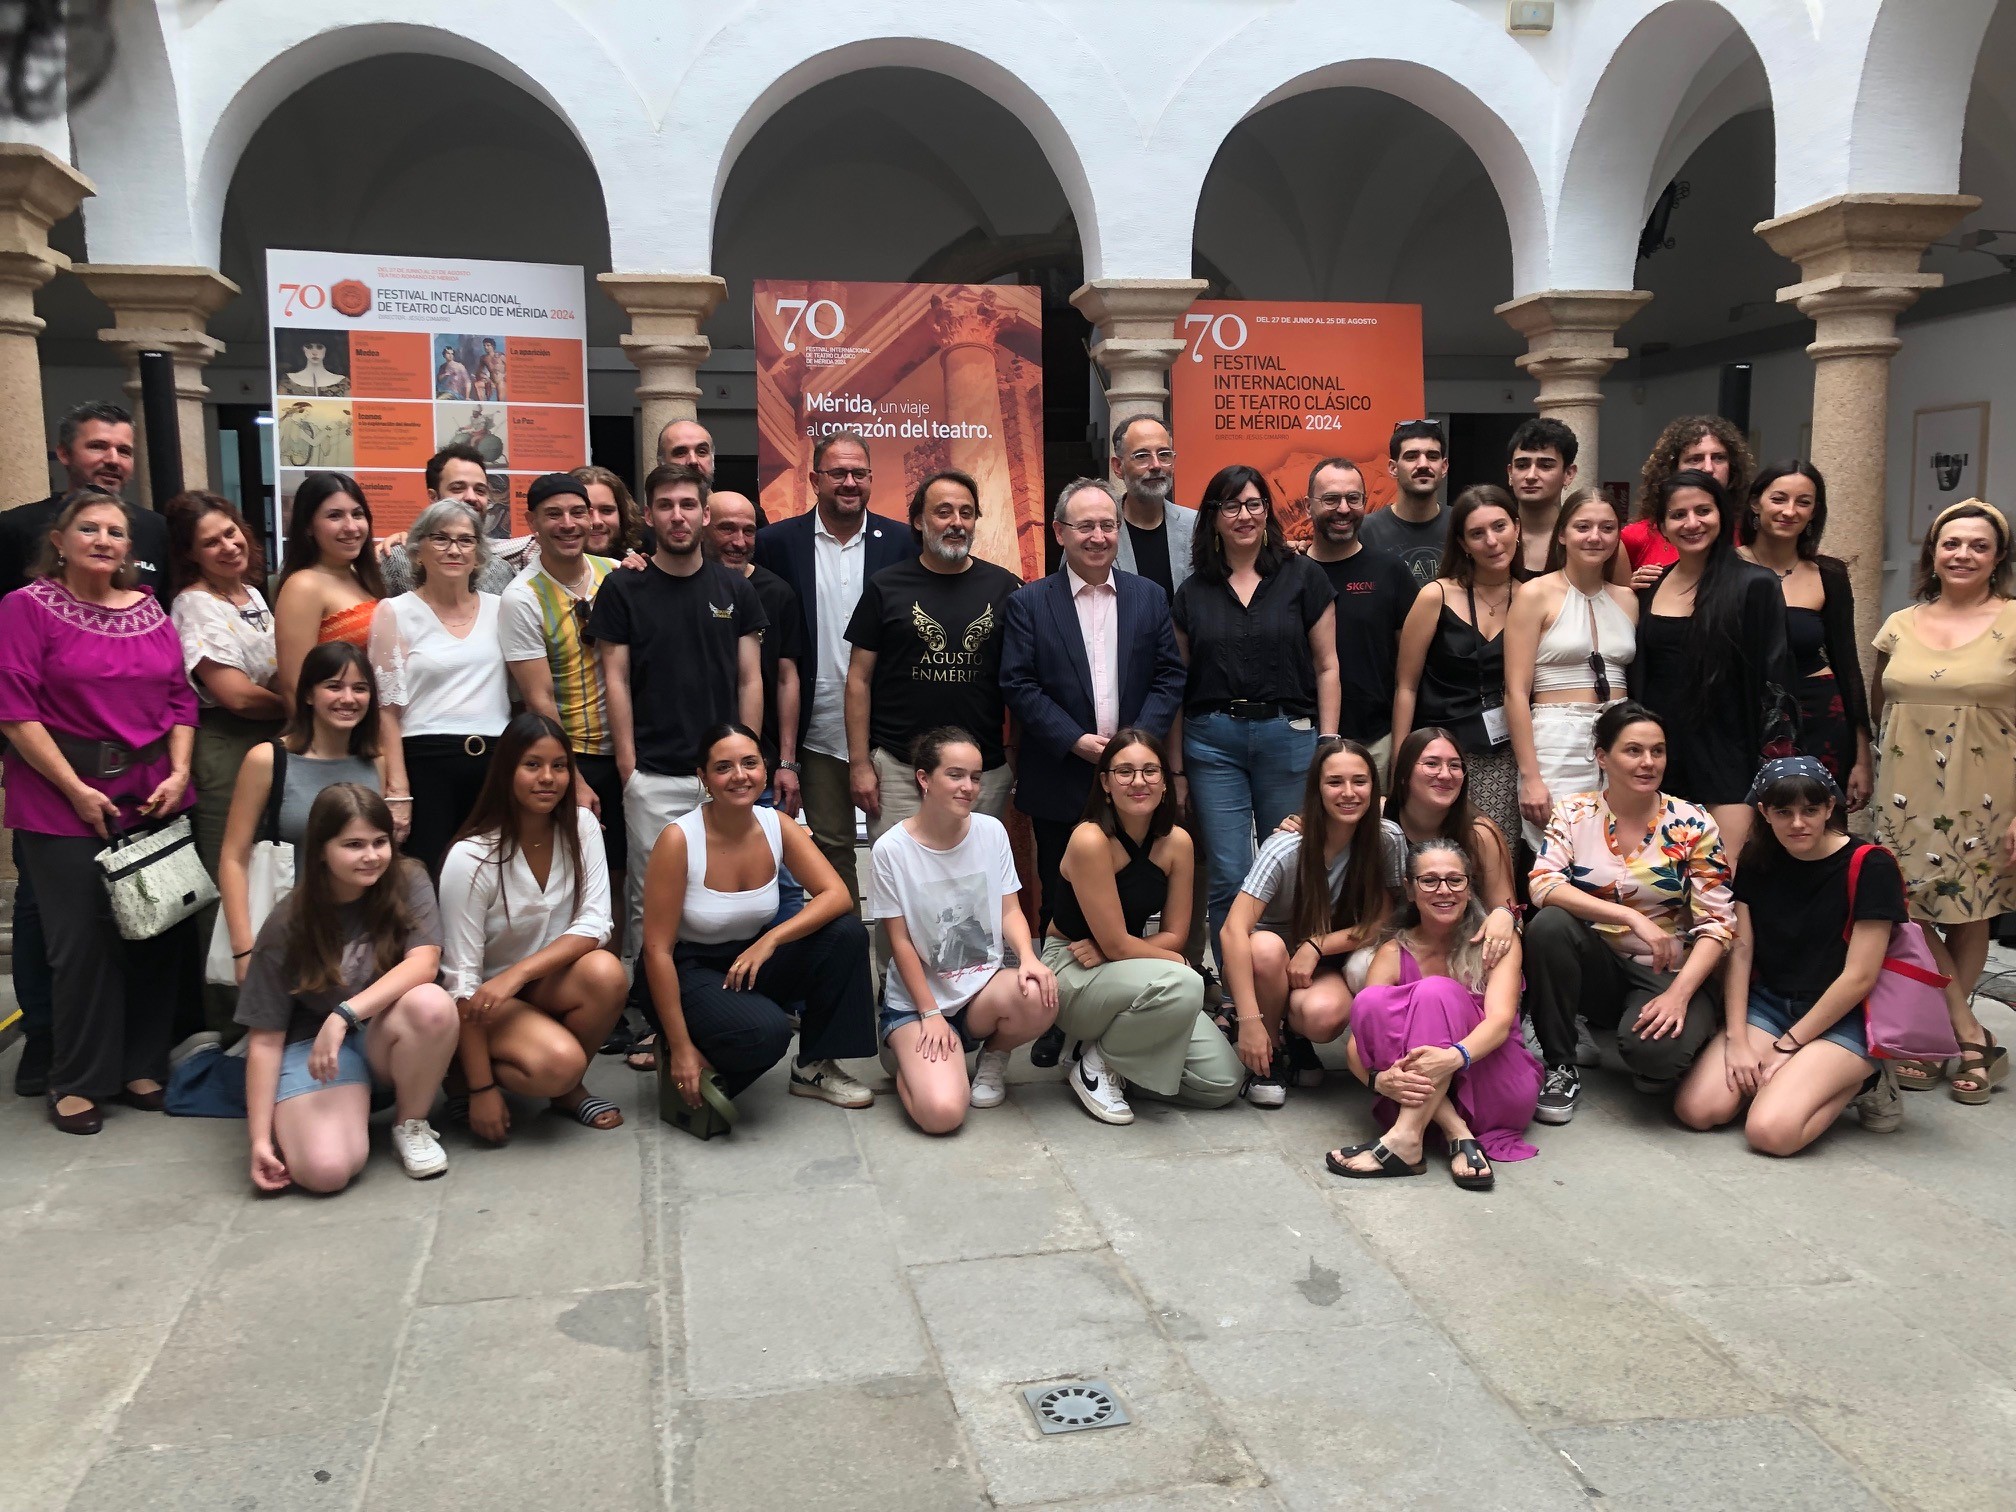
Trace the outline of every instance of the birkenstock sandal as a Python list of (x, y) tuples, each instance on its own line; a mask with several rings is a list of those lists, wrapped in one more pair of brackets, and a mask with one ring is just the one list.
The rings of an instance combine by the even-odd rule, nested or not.
[(1454, 1184), (1465, 1190), (1490, 1191), (1495, 1183), (1495, 1171), (1482, 1152), (1479, 1142), (1472, 1137), (1454, 1140), (1452, 1154), (1463, 1156), (1469, 1168), (1469, 1174), (1457, 1172), (1452, 1164), (1451, 1173)]
[[(1333, 1174), (1349, 1179), (1382, 1179), (1424, 1175), (1426, 1170), (1425, 1160), (1409, 1163), (1389, 1150), (1382, 1141), (1326, 1152), (1326, 1165)], [(1377, 1170), (1363, 1170), (1350, 1167), (1346, 1162), (1355, 1155), (1370, 1153), (1378, 1164)]]

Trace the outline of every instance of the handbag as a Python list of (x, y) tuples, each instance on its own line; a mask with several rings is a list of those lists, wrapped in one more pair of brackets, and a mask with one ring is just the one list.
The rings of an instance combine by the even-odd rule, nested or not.
[[(1879, 1059), (1943, 1061), (1960, 1053), (1943, 992), (1951, 979), (1938, 971), (1922, 926), (1909, 920), (1893, 924), (1879, 975), (1865, 1004), (1865, 1033), (1870, 1055)], [(1848, 918), (1844, 926), (1844, 940), (1852, 936), (1856, 888), (1863, 860), (1880, 846), (1865, 843), (1852, 854), (1847, 872)]]
[(112, 820), (112, 840), (95, 858), (105, 878), (115, 924), (123, 940), (140, 941), (157, 937), (219, 899), (217, 891), (197, 853), (189, 816), (182, 814), (156, 825), (124, 831)]
[[(271, 911), (294, 888), (294, 846), (279, 839), (279, 812), (284, 791), (287, 754), (284, 744), (275, 739), (271, 785), (259, 833), (253, 844), (247, 867), (247, 905), (254, 939)], [(206, 961), (206, 981), (219, 986), (236, 987), (237, 979), (228, 923), (220, 907), (213, 929)]]

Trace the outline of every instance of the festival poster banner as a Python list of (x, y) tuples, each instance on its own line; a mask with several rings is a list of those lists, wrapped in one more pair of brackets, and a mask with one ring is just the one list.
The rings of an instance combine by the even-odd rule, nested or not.
[(405, 529), (425, 505), (424, 469), (431, 454), (452, 441), (476, 446), (491, 470), (494, 503), (484, 524), (491, 536), (508, 537), (523, 517), (512, 509), (532, 475), (575, 468), (587, 461), (584, 276), (580, 266), (412, 258), (273, 249), (267, 253), (267, 295), (273, 382), (277, 536), (294, 492), (309, 471), (330, 469), (353, 472), (366, 493), (379, 534)]
[(1173, 424), (1179, 459), (1179, 502), (1194, 503), (1208, 479), (1222, 467), (1239, 462), (1266, 474), (1290, 539), (1307, 540), (1308, 526), (1304, 501), (1310, 467), (1327, 457), (1348, 456), (1363, 469), (1371, 509), (1391, 503), (1396, 490), (1385, 461), (1393, 425), (1425, 414), (1420, 306), (1400, 304), (1232, 301), (1197, 301), (1179, 327), (1186, 344), (1170, 375)]
[(871, 509), (901, 521), (917, 483), (934, 471), (952, 467), (972, 475), (980, 486), (982, 515), (974, 552), (1031, 579), (1044, 572), (1044, 532), (1040, 290), (1024, 286), (851, 283), (811, 280), (757, 280), (754, 291), (759, 483), (763, 510), (771, 521), (797, 515), (811, 507), (811, 454), (816, 440), (837, 430), (856, 430), (868, 440), (872, 470)]

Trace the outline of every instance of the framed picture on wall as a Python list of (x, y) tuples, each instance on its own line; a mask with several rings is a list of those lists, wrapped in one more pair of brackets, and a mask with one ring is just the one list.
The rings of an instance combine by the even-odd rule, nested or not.
[(1918, 409), (1914, 414), (1910, 500), (1910, 541), (1920, 544), (1933, 519), (1948, 505), (1981, 495), (1985, 488), (1990, 409), (1987, 402)]

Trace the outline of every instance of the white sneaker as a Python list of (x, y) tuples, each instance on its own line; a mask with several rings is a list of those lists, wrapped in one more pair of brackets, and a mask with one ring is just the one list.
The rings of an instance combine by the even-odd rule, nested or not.
[(1009, 1058), (1009, 1052), (981, 1050), (971, 1085), (970, 1100), (974, 1108), (991, 1108), (999, 1105), (1006, 1099), (1005, 1079)]
[(410, 1178), (423, 1179), (439, 1175), (447, 1169), (448, 1162), (446, 1154), (429, 1122), (424, 1119), (410, 1119), (392, 1125), (391, 1140)]
[(831, 1059), (824, 1059), (801, 1065), (793, 1065), (790, 1071), (789, 1092), (796, 1096), (819, 1098), (840, 1107), (857, 1108), (872, 1106), (875, 1096), (871, 1089), (848, 1074)]
[(1277, 1109), (1285, 1105), (1287, 1087), (1279, 1073), (1278, 1067), (1267, 1076), (1249, 1076), (1244, 1089), (1244, 1097), (1251, 1106), (1267, 1109)]
[(1085, 1044), (1070, 1071), (1069, 1085), (1080, 1102), (1092, 1116), (1107, 1124), (1122, 1125), (1132, 1123), (1134, 1115), (1123, 1094), (1125, 1081), (1105, 1066), (1096, 1044)]

